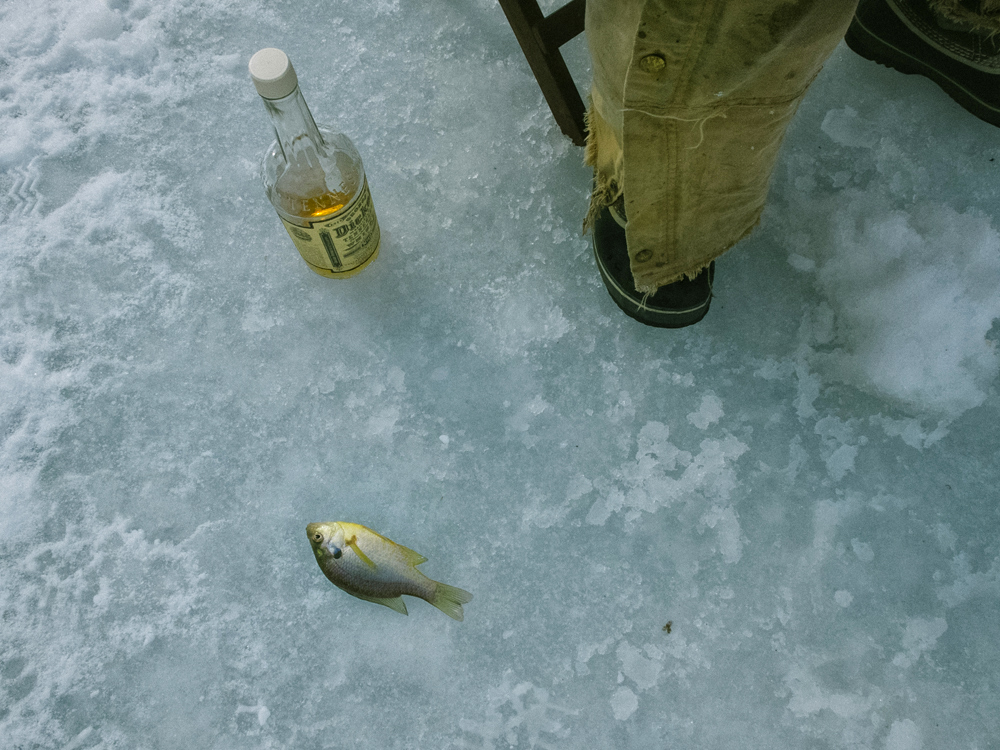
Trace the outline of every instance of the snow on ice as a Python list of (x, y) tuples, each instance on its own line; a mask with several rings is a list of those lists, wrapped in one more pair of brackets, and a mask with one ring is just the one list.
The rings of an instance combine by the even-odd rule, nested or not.
[[(46, 0), (0, 5), (0, 743), (9, 748), (577, 748), (581, 747), (988, 748), (1000, 737), (1000, 496), (998, 140), (996, 130), (970, 116), (927, 81), (878, 67), (839, 47), (812, 88), (788, 134), (760, 229), (718, 263), (714, 304), (706, 320), (684, 331), (646, 330), (621, 314), (605, 292), (580, 227), (591, 180), (578, 151), (558, 130), (497, 3), (281, 2), (210, 0)], [(384, 237), (379, 260), (349, 282), (326, 281), (305, 268), (263, 194), (256, 168), (272, 134), (245, 67), (251, 53), (267, 45), (288, 51), (317, 120), (348, 132), (362, 153)], [(424, 553), (435, 575), (476, 594), (460, 624), (425, 606), (405, 617), (338, 592), (318, 572), (303, 530), (309, 521), (360, 522)], [(563, 48), (582, 89), (589, 75), (582, 38)]]

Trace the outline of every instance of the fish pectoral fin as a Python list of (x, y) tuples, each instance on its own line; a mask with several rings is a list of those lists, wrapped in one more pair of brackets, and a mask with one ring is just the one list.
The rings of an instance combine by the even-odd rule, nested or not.
[(356, 536), (353, 536), (345, 542), (351, 547), (361, 560), (373, 570), (377, 569), (376, 564), (362, 551), (358, 545)]
[(354, 594), (357, 598), (374, 603), (383, 605), (404, 615), (408, 615), (406, 606), (401, 596), (386, 598), (371, 597), (357, 594)]

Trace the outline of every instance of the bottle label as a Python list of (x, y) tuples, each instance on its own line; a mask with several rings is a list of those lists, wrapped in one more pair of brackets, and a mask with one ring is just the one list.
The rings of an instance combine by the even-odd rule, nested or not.
[(365, 264), (378, 250), (380, 241), (380, 231), (366, 179), (362, 190), (351, 203), (332, 217), (307, 223), (303, 226), (291, 223), (279, 216), (295, 245), (306, 262), (312, 266), (329, 271), (331, 275), (351, 275), (351, 271)]

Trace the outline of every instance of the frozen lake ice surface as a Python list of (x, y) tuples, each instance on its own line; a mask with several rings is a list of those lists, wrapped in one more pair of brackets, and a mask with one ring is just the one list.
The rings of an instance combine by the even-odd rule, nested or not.
[[(1000, 735), (1000, 485), (998, 131), (969, 115), (927, 81), (873, 65), (840, 46), (811, 90), (788, 134), (761, 227), (718, 263), (715, 300), (705, 321), (679, 332), (645, 328), (619, 313), (600, 282), (588, 239), (579, 233), (591, 179), (579, 151), (557, 129), (500, 9), (492, 0), (336, 3), (211, 0), (8, 0), (0, 5), (0, 740), (3, 749), (241, 748), (761, 748), (996, 749)], [(316, 119), (350, 134), (363, 157), (384, 236), (380, 257), (356, 279), (332, 282), (307, 270), (263, 194), (256, 168), (273, 134), (245, 67), (253, 52), (268, 45), (288, 51)], [(426, 556), (425, 574), (474, 593), (461, 623), (411, 598), (408, 617), (344, 594), (322, 577), (304, 532), (307, 522), (359, 522)], [(589, 74), (582, 38), (563, 48), (582, 88)]]

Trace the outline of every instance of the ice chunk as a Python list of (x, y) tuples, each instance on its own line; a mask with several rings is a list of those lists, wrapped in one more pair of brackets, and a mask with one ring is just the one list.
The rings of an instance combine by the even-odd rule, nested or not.
[(884, 746), (885, 750), (923, 750), (923, 740), (922, 733), (916, 723), (909, 719), (893, 721)]
[(708, 393), (703, 396), (699, 409), (695, 412), (688, 415), (687, 419), (699, 429), (703, 430), (707, 429), (710, 425), (719, 421), (723, 415), (722, 402), (714, 393)]
[(856, 538), (851, 540), (851, 547), (857, 558), (863, 562), (871, 562), (875, 556), (872, 547), (867, 543)]
[(714, 506), (709, 512), (702, 517), (701, 522), (710, 528), (716, 529), (719, 541), (719, 550), (725, 562), (729, 564), (735, 564), (741, 559), (743, 548), (743, 537), (739, 521), (735, 510), (731, 507), (722, 507)]
[(902, 668), (908, 668), (918, 660), (922, 654), (934, 648), (938, 639), (947, 629), (947, 621), (941, 617), (929, 619), (919, 618), (913, 618), (907, 623), (903, 637), (902, 644), (905, 651), (898, 654), (893, 658), (893, 664)]
[(621, 670), (627, 678), (633, 681), (640, 691), (654, 687), (657, 683), (664, 665), (658, 660), (646, 658), (640, 649), (633, 647), (626, 641), (622, 641), (618, 647), (616, 653), (621, 663)]
[(638, 707), (638, 697), (627, 686), (619, 686), (613, 694), (610, 701), (614, 717), (617, 721), (622, 721), (626, 720), (634, 714)]

